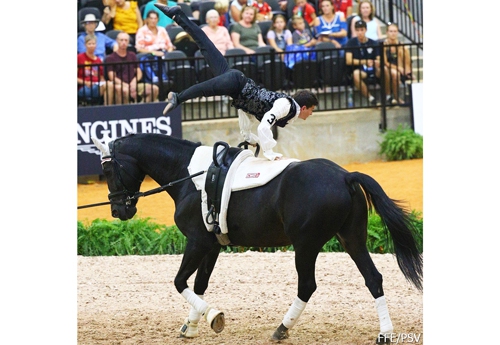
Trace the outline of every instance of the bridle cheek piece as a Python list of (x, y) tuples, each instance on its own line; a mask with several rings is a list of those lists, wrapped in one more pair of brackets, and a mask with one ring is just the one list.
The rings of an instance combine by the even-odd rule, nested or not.
[[(111, 204), (120, 205), (124, 205), (128, 207), (132, 205), (132, 200), (136, 199), (136, 193), (128, 190), (124, 182), (120, 173), (121, 168), (125, 173), (138, 181), (142, 183), (143, 179), (139, 179), (134, 176), (125, 170), (124, 166), (117, 159), (113, 156), (103, 156), (101, 159), (101, 166), (108, 162), (113, 164), (113, 169), (117, 178), (117, 179), (124, 189), (121, 191), (110, 193), (108, 195), (108, 199)], [(126, 198), (122, 198), (118, 200), (113, 200), (120, 196), (126, 196)]]

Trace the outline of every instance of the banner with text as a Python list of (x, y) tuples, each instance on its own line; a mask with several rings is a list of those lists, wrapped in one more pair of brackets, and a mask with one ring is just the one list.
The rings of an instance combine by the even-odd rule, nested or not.
[(129, 133), (158, 133), (180, 138), (182, 138), (181, 111), (181, 107), (175, 109), (165, 116), (162, 113), (166, 103), (154, 103), (108, 106), (84, 107), (78, 107), (77, 140), (78, 164), (78, 176), (103, 174), (100, 162), (100, 152), (95, 146), (90, 137), (95, 137), (102, 142), (105, 137), (113, 139), (127, 135)]

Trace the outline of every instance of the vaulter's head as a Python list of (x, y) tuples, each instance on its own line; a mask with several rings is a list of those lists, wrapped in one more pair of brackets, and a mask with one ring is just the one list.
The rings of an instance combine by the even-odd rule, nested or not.
[(305, 120), (312, 114), (315, 108), (319, 103), (316, 95), (308, 90), (298, 90), (293, 96), (293, 98), (297, 103), (300, 107), (300, 112), (298, 118)]

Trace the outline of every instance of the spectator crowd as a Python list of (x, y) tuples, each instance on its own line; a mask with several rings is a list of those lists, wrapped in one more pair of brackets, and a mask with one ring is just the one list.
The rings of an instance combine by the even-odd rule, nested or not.
[[(404, 104), (399, 94), (399, 84), (412, 78), (410, 55), (407, 47), (399, 46), (397, 24), (389, 23), (386, 37), (382, 35), (380, 26), (375, 17), (375, 8), (371, 0), (359, 0), (355, 9), (352, 0), (290, 0), (286, 1), (272, 0), (140, 0), (78, 0), (78, 36), (77, 43), (78, 65), (78, 98), (80, 104), (124, 104), (140, 102), (157, 102), (161, 96), (158, 91), (157, 80), (152, 80), (144, 69), (143, 58), (167, 59), (172, 52), (182, 52), (186, 58), (196, 56), (193, 39), (173, 21), (155, 7), (155, 3), (180, 7), (191, 20), (199, 25), (223, 55), (235, 49), (240, 49), (250, 56), (257, 53), (261, 47), (268, 47), (274, 50), (288, 69), (292, 69), (298, 58), (316, 58), (316, 48), (327, 43), (334, 49), (345, 65), (351, 85), (367, 99), (370, 105), (376, 105), (377, 101), (367, 86), (381, 77), (381, 54), (384, 54), (384, 72), (386, 104)], [(287, 54), (301, 52), (293, 55), (295, 59), (291, 64)]]

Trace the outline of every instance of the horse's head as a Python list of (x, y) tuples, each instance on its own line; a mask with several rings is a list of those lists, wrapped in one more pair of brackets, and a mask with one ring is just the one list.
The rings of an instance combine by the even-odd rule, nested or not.
[(136, 205), (138, 200), (135, 195), (139, 190), (145, 175), (141, 170), (137, 164), (137, 160), (133, 157), (119, 152), (119, 140), (111, 141), (104, 145), (94, 138), (92, 140), (96, 146), (102, 153), (101, 160), (102, 169), (106, 178), (109, 192), (108, 197), (111, 204), (111, 212), (113, 217), (122, 220), (126, 220), (130, 219), (136, 214), (137, 210)]

